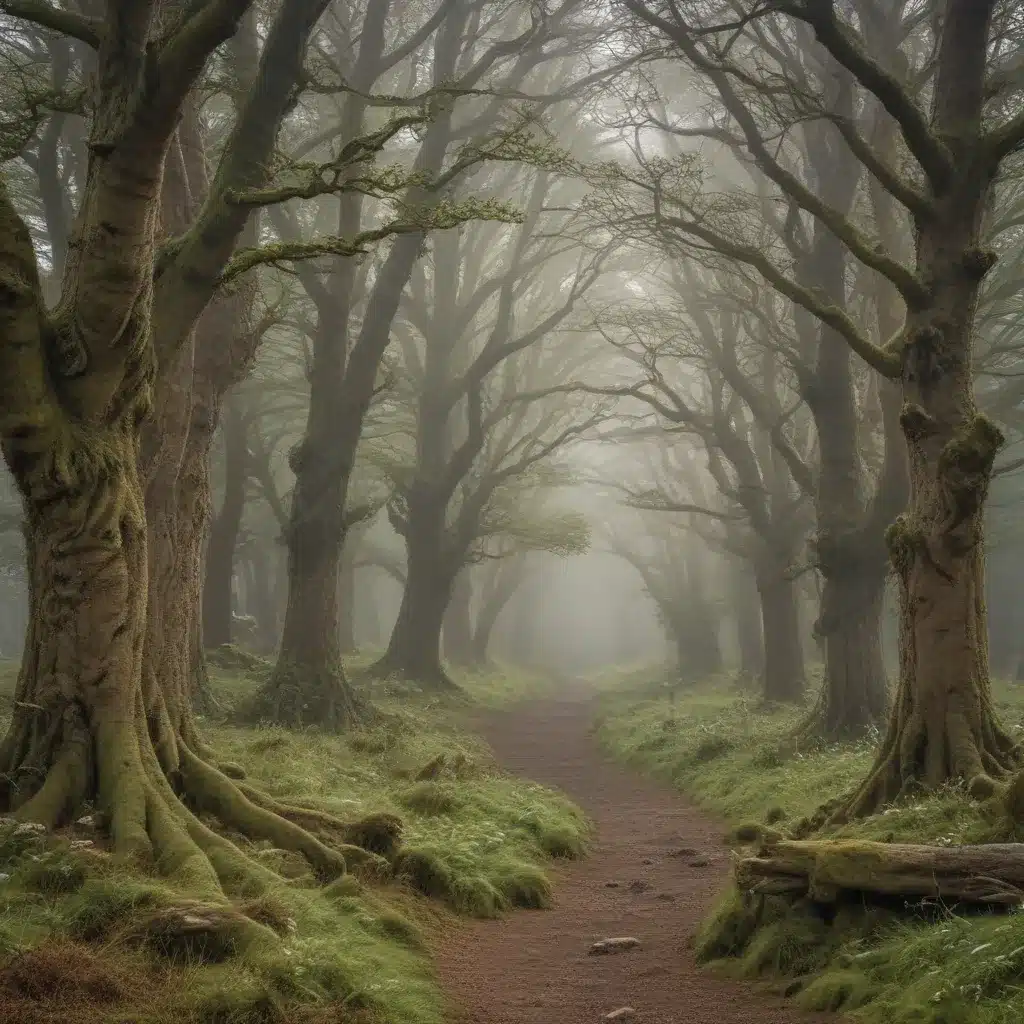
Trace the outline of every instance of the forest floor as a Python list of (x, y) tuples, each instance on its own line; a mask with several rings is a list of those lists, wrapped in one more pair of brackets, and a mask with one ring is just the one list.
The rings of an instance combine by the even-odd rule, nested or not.
[[(351, 823), (382, 813), (400, 816), (403, 841), (387, 872), (357, 870), (325, 887), (319, 884), (302, 858), (240, 835), (228, 835), (247, 855), (278, 873), (279, 884), (255, 899), (250, 891), (229, 892), (230, 912), (272, 923), (281, 942), (256, 951), (216, 947), (198, 940), (181, 946), (155, 940), (153, 925), (168, 908), (186, 906), (197, 922), (215, 908), (194, 903), (151, 869), (109, 856), (101, 833), (87, 817), (52, 836), (40, 828), (0, 818), (0, 1022), (16, 1024), (448, 1024), (449, 1017), (430, 954), (436, 936), (458, 928), (460, 917), (492, 918), (519, 907), (541, 907), (551, 904), (551, 866), (583, 853), (590, 827), (584, 815), (561, 794), (500, 770), (485, 743), (454, 724), (460, 709), (384, 683), (373, 683), (365, 692), (387, 716), (371, 727), (339, 736), (239, 725), (233, 712), (257, 689), (264, 665), (241, 656), (210, 673), (221, 711), (202, 722), (203, 735), (223, 757), (246, 769), (249, 784), (280, 799), (327, 811)], [(537, 680), (492, 673), (464, 679), (469, 705), (485, 707), (535, 692)], [(5, 728), (13, 696), (15, 665), (0, 665), (0, 733)]]
[[(593, 690), (576, 686), (566, 692), (480, 717), (476, 725), (507, 770), (562, 790), (589, 814), (597, 827), (588, 858), (557, 870), (553, 910), (517, 913), (494, 922), (470, 922), (453, 931), (438, 955), (441, 978), (454, 1003), (453, 1019), (472, 1024), (593, 1024), (627, 1006), (636, 1014), (611, 1019), (633, 1019), (639, 1024), (779, 1024), (834, 1019), (802, 1013), (750, 983), (715, 976), (696, 965), (691, 939), (727, 878), (729, 862), (721, 824), (677, 794), (602, 755), (591, 732), (596, 708)], [(592, 943), (616, 937), (636, 938), (640, 945), (608, 956), (591, 954)]]
[[(1024, 1019), (1024, 906), (1012, 913), (961, 913), (928, 901), (910, 907), (850, 906), (826, 920), (811, 907), (768, 898), (756, 919), (731, 885), (698, 934), (697, 959), (716, 962), (719, 975), (772, 979), (773, 986), (795, 997), (794, 1004), (809, 1009), (842, 1009), (867, 1024), (1010, 1024)], [(595, 732), (602, 747), (621, 761), (685, 794), (705, 811), (729, 822), (737, 849), (752, 826), (769, 825), (782, 831), (862, 780), (873, 761), (877, 735), (849, 743), (797, 742), (793, 737), (808, 708), (768, 708), (724, 678), (686, 687), (648, 670), (604, 688)], [(979, 804), (960, 788), (952, 785), (935, 794), (904, 801), (873, 817), (823, 831), (821, 838), (950, 845), (1024, 840), (1024, 828), (1011, 824), (998, 804)], [(1024, 685), (995, 684), (995, 695), (1003, 725), (1015, 735), (1024, 738)]]

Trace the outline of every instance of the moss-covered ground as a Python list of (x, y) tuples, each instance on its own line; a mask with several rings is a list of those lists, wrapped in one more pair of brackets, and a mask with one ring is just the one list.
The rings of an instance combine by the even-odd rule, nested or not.
[[(294, 804), (320, 808), (352, 823), (395, 814), (403, 822), (401, 847), (371, 871), (365, 866), (325, 888), (315, 883), (304, 860), (235, 835), (230, 838), (280, 875), (280, 885), (255, 901), (235, 893), (231, 907), (182, 909), (183, 898), (155, 874), (114, 861), (104, 850), (102, 832), (87, 818), (56, 837), (10, 821), (0, 821), (0, 1003), (4, 1024), (325, 1024), (344, 1021), (440, 1024), (447, 1018), (428, 955), (432, 935), (452, 924), (455, 915), (493, 916), (518, 907), (544, 907), (551, 893), (546, 868), (554, 858), (578, 856), (586, 843), (587, 823), (575, 807), (557, 794), (498, 771), (485, 744), (453, 726), (461, 710), (385, 684), (374, 684), (370, 696), (384, 714), (372, 727), (343, 736), (235, 726), (231, 714), (256, 691), (263, 667), (224, 651), (212, 673), (220, 711), (202, 723), (205, 737), (225, 758), (246, 770), (247, 783)], [(465, 680), (466, 703), (499, 704), (534, 691), (537, 680), (482, 673)], [(279, 939), (257, 946), (235, 944), (230, 918), (237, 913), (265, 924)], [(5, 727), (13, 688), (13, 666), (0, 668), (0, 728)], [(225, 917), (215, 944), (200, 922), (214, 913)], [(164, 927), (169, 907), (175, 908), (175, 929)], [(190, 915), (198, 927), (190, 939), (187, 926)]]
[[(1024, 1020), (1024, 906), (1019, 913), (962, 915), (935, 905), (893, 909), (861, 905), (841, 907), (834, 917), (820, 915), (813, 906), (771, 897), (751, 903), (730, 888), (697, 939), (701, 958), (740, 975), (775, 978), (806, 1009), (845, 1009), (854, 1019), (884, 1024), (1006, 1024)], [(683, 688), (650, 672), (634, 674), (606, 693), (597, 733), (603, 745), (617, 756), (669, 782), (729, 824), (722, 841), (737, 843), (753, 824), (768, 824), (784, 830), (861, 781), (871, 763), (877, 736), (845, 745), (793, 743), (793, 735), (806, 709), (767, 709), (723, 679)], [(953, 788), (905, 803), (865, 820), (821, 832), (818, 836), (941, 844), (1024, 840), (1024, 831), (1011, 825), (998, 809), (973, 802), (962, 790)], [(1024, 740), (1024, 686), (998, 685), (999, 712), (1005, 725)]]

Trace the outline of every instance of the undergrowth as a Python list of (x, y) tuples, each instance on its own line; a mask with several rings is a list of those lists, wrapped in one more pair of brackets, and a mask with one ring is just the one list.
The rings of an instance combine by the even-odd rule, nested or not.
[[(588, 824), (574, 806), (550, 790), (500, 773), (483, 742), (453, 728), (451, 709), (381, 687), (370, 695), (383, 713), (371, 728), (343, 736), (235, 726), (231, 712), (249, 699), (265, 673), (262, 666), (224, 650), (212, 670), (219, 717), (202, 722), (204, 736), (224, 759), (244, 768), (247, 783), (292, 804), (321, 809), (350, 822), (365, 822), (366, 837), (349, 837), (372, 849), (375, 822), (390, 814), (402, 819), (402, 845), (324, 888), (317, 885), (304, 859), (233, 834), (230, 838), (280, 876), (280, 885), (258, 898), (235, 892), (228, 907), (193, 904), (158, 877), (115, 860), (105, 852), (102, 832), (90, 816), (56, 836), (0, 819), (0, 1003), (4, 1024), (338, 1024), (342, 1022), (442, 1024), (445, 1010), (430, 967), (428, 947), (434, 932), (449, 926), (452, 913), (489, 917), (517, 907), (544, 908), (551, 897), (545, 866), (552, 858), (582, 855)], [(5, 728), (14, 675), (9, 666), (0, 676), (0, 728)], [(251, 943), (233, 923), (244, 919), (266, 925), (267, 944)], [(508, 694), (519, 684), (480, 677), (476, 691)]]
[[(740, 976), (776, 978), (805, 1009), (846, 1011), (854, 1019), (879, 1024), (1005, 1024), (1024, 1019), (1024, 912), (963, 915), (933, 904), (889, 909), (857, 902), (828, 913), (808, 902), (797, 904), (779, 897), (745, 898), (731, 885), (696, 939), (701, 959)], [(785, 831), (861, 781), (872, 763), (877, 735), (847, 744), (795, 743), (792, 736), (806, 709), (766, 709), (755, 696), (741, 693), (724, 678), (687, 688), (672, 687), (649, 672), (607, 692), (596, 731), (602, 744), (615, 755), (675, 785), (705, 809), (726, 819), (730, 827), (726, 840), (736, 846), (760, 824)], [(978, 803), (953, 785), (936, 794), (903, 803), (870, 818), (819, 832), (815, 838), (847, 838), (946, 845), (1000, 841), (1024, 841), (1024, 832), (991, 806)], [(999, 709), (1004, 725), (1024, 740), (1024, 686), (997, 686)]]

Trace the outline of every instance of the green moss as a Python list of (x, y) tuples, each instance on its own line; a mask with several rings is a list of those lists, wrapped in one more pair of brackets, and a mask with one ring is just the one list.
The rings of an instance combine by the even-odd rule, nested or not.
[[(1018, 982), (1024, 966), (1024, 914), (955, 916), (931, 906), (840, 904), (829, 919), (811, 904), (774, 896), (744, 897), (733, 888), (724, 895), (697, 934), (696, 949), (699, 959), (747, 976), (778, 975), (795, 979), (788, 990), (807, 1009), (839, 1009), (869, 1024), (1007, 1024), (1024, 1018), (1024, 990)], [(730, 821), (728, 841), (740, 844), (758, 841), (770, 830), (760, 821), (798, 828), (826, 801), (840, 796), (862, 780), (873, 760), (875, 736), (846, 744), (795, 745), (793, 738), (800, 723), (800, 710), (768, 709), (718, 683), (697, 687), (671, 699), (648, 678), (606, 692), (597, 735), (604, 746), (618, 756), (674, 784), (709, 811)], [(1024, 830), (1010, 822), (999, 800), (977, 801), (963, 787), (951, 786), (936, 793), (907, 800), (871, 818), (822, 831), (823, 836), (852, 841), (959, 843), (1024, 840)], [(1015, 735), (1024, 736), (1024, 686), (995, 685), (1002, 723)]]
[[(342, 1019), (442, 1024), (446, 1015), (427, 952), (429, 933), (450, 911), (489, 918), (517, 907), (543, 907), (551, 897), (545, 867), (555, 857), (580, 855), (586, 843), (589, 823), (571, 803), (546, 788), (501, 773), (483, 742), (453, 727), (451, 710), (409, 693), (399, 701), (372, 690), (382, 714), (372, 728), (346, 736), (236, 726), (229, 720), (205, 720), (204, 737), (221, 757), (245, 770), (247, 784), (283, 801), (325, 811), (349, 823), (342, 837), (323, 835), (324, 842), (348, 841), (380, 855), (388, 877), (362, 869), (319, 888), (302, 858), (274, 848), (271, 842), (232, 837), (249, 854), (281, 876), (281, 882), (257, 898), (239, 891), (207, 929), (188, 934), (170, 923), (190, 915), (189, 897), (139, 867), (116, 862), (97, 849), (72, 849), (71, 843), (14, 825), (0, 829), (0, 931), (0, 954), (14, 957), (59, 937), (93, 951), (104, 963), (125, 962), (146, 983), (102, 1011), (84, 1003), (78, 1018), (60, 1006), (53, 1018), (76, 1024), (125, 1019), (145, 1024), (300, 1024)], [(228, 715), (260, 685), (254, 674), (214, 671), (215, 694)], [(445, 766), (437, 779), (414, 782), (416, 771), (439, 757)], [(485, 683), (497, 692), (519, 691), (520, 683)]]

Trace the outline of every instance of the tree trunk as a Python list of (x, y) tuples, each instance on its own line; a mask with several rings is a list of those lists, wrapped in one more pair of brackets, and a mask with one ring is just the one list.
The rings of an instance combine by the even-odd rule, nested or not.
[(355, 564), (356, 558), (356, 546), (351, 536), (343, 548), (338, 582), (339, 628), (338, 642), (340, 654), (350, 654), (356, 650), (355, 624), (355, 606), (357, 597)]
[(856, 841), (780, 841), (763, 843), (755, 856), (738, 860), (734, 869), (738, 887), (745, 893), (791, 895), (794, 899), (806, 896), (819, 903), (835, 903), (845, 897), (863, 898), (864, 893), (885, 897), (902, 897), (917, 904), (922, 900), (1017, 907), (1024, 897), (1024, 847), (1020, 844), (990, 844), (950, 847)]
[(805, 697), (806, 677), (800, 630), (796, 582), (787, 575), (791, 563), (780, 564), (776, 559), (768, 557), (758, 569), (756, 575), (761, 607), (764, 643), (763, 697), (768, 703), (800, 703)]
[(386, 652), (373, 669), (377, 675), (396, 674), (417, 682), (427, 688), (456, 689), (443, 667), (440, 654), (441, 634), (444, 616), (452, 595), (459, 563), (444, 551), (444, 519), (446, 504), (432, 500), (432, 494), (414, 494), (409, 498), (409, 513), (406, 529), (407, 559), (407, 576), (400, 608)]
[(473, 627), (471, 609), (473, 597), (473, 581), (468, 567), (463, 567), (456, 577), (452, 590), (452, 595), (443, 619), (442, 637), (444, 657), (453, 665), (467, 667), (473, 665)]
[(247, 475), (246, 426), (242, 412), (236, 402), (229, 402), (224, 419), (224, 449), (225, 481), (222, 505), (211, 526), (206, 555), (206, 570), (202, 598), (203, 640), (212, 648), (231, 643), (234, 605), (232, 597), (236, 547), (245, 507), (245, 491)]
[[(822, 594), (821, 611), (815, 632), (824, 633), (825, 651), (825, 679), (818, 709), (812, 720), (814, 732), (833, 740), (855, 737), (882, 721), (886, 712), (887, 682), (883, 659), (881, 636), (881, 621), (886, 579), (884, 564), (879, 567), (877, 558), (864, 557), (863, 561), (833, 566), (832, 575), (825, 578)], [(847, 552), (854, 555), (857, 549), (851, 545)]]
[(950, 155), (941, 186), (929, 193), (930, 216), (917, 219), (916, 277), (927, 284), (928, 300), (909, 310), (901, 339), (903, 408), (900, 420), (909, 452), (911, 492), (909, 507), (887, 531), (886, 539), (900, 589), (900, 673), (885, 740), (868, 778), (835, 817), (868, 814), (899, 795), (960, 780), (978, 797), (992, 793), (995, 779), (1012, 771), (1019, 762), (1019, 749), (997, 723), (990, 687), (984, 595), (984, 510), (995, 457), (1004, 440), (1000, 430), (976, 409), (972, 375), (974, 329), (980, 287), (996, 256), (981, 247), (982, 228), (998, 163), (982, 142), (985, 68), (993, 4), (949, 0), (942, 26), (933, 96), (932, 130)]
[(514, 595), (525, 577), (526, 558), (513, 556), (511, 560), (501, 561), (495, 571), (497, 575), (491, 587), (486, 591), (478, 612), (473, 638), (473, 664), (479, 668), (488, 664), (488, 651), (492, 634), (499, 617)]
[(250, 604), (247, 610), (256, 620), (258, 626), (257, 635), (261, 638), (260, 653), (272, 653), (278, 646), (280, 618), (278, 603), (275, 599), (275, 576), (272, 564), (272, 556), (277, 554), (276, 550), (261, 540), (256, 540), (248, 545), (250, 567), (251, 585)]
[(749, 562), (735, 562), (730, 573), (730, 586), (731, 596), (729, 604), (735, 617), (735, 628), (739, 662), (739, 671), (741, 679), (753, 682), (762, 678), (764, 667), (764, 640), (757, 586), (751, 578)]

